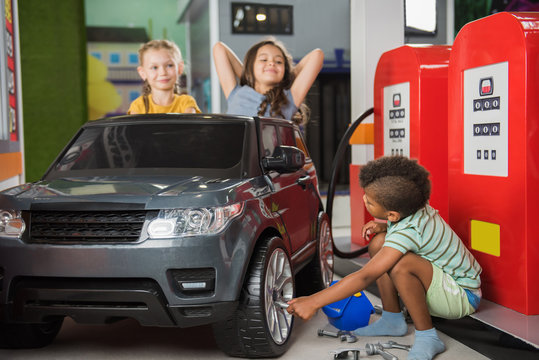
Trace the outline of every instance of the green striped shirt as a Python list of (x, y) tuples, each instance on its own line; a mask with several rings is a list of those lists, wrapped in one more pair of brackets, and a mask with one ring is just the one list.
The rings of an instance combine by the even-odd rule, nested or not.
[(437, 266), (452, 277), (463, 288), (472, 290), (479, 289), (481, 284), (480, 278), (481, 268), (476, 260), (458, 236), (435, 210), (429, 204), (415, 213), (395, 223), (387, 222), (388, 226), (384, 245), (405, 253), (410, 251), (426, 259)]

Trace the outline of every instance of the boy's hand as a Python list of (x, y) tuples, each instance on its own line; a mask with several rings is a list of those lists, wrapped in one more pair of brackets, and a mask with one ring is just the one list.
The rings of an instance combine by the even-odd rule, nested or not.
[(316, 313), (318, 309), (310, 297), (301, 297), (293, 299), (288, 302), (289, 305), (287, 309), (286, 308), (287, 312), (291, 314), (299, 317), (304, 320), (308, 320), (312, 318)]
[(378, 222), (374, 221), (370, 221), (362, 227), (362, 235), (365, 239), (369, 239), (372, 235), (387, 231), (387, 224), (385, 223)]

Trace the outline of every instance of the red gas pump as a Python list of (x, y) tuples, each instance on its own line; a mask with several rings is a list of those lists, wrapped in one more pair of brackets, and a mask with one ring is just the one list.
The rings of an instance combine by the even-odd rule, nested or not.
[[(375, 74), (374, 87), (374, 158), (384, 155), (402, 155), (416, 159), (431, 172), (432, 191), (430, 204), (439, 211), (441, 216), (447, 220), (448, 216), (447, 176), (447, 86), (449, 58), (451, 47), (438, 45), (422, 46), (405, 45), (386, 52), (380, 57)], [(361, 209), (359, 218), (355, 215), (352, 224), (352, 242), (364, 245), (364, 241), (361, 237), (361, 227), (369, 220), (362, 201), (363, 192), (357, 181), (357, 173), (350, 184), (351, 205)], [(357, 221), (365, 218), (365, 222)]]
[(451, 47), (438, 45), (426, 46), (416, 46), (406, 45), (384, 53), (379, 60), (375, 76), (374, 89), (374, 152), (375, 158), (385, 155), (403, 155), (415, 159), (430, 171), (432, 186), (430, 204), (439, 211), (441, 216), (447, 220), (448, 210), (447, 183), (447, 86), (449, 58)]
[(465, 25), (456, 37), (450, 57), (449, 76), (449, 164), (449, 223), (471, 250), (484, 270), (481, 275), (484, 298), (527, 315), (539, 314), (539, 242), (536, 229), (532, 226), (539, 217), (539, 91), (539, 31), (539, 13), (498, 13)]

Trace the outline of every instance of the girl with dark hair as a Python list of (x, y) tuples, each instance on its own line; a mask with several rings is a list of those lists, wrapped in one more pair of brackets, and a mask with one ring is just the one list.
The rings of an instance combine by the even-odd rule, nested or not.
[(294, 67), (292, 58), (282, 43), (273, 38), (269, 38), (254, 45), (247, 51), (243, 64), (232, 50), (222, 42), (218, 42), (213, 49), (214, 61), (219, 79), (228, 104), (227, 113), (237, 115), (278, 117), (296, 121), (301, 124), (306, 123), (306, 106), (302, 103), (322, 67), (324, 55), (321, 49), (315, 49), (310, 52)]

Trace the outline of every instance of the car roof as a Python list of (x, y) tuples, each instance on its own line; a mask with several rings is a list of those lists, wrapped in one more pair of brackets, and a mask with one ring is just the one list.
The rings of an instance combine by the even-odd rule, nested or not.
[(237, 116), (218, 114), (211, 114), (171, 113), (161, 113), (159, 114), (147, 114), (125, 115), (104, 118), (87, 122), (84, 127), (116, 124), (123, 124), (123, 125), (158, 121), (165, 122), (197, 122), (204, 123), (229, 122), (233, 121), (242, 122), (253, 122), (255, 121), (253, 117)]
[(124, 115), (104, 118), (96, 120), (92, 120), (83, 125), (85, 127), (91, 126), (110, 125), (111, 123), (118, 124), (130, 124), (159, 121), (166, 122), (187, 122), (194, 121), (204, 123), (227, 122), (233, 121), (244, 122), (255, 122), (257, 118), (262, 122), (297, 127), (291, 120), (277, 118), (263, 117), (253, 117), (236, 115), (220, 114), (212, 114), (170, 113), (160, 113), (158, 114), (144, 114)]

